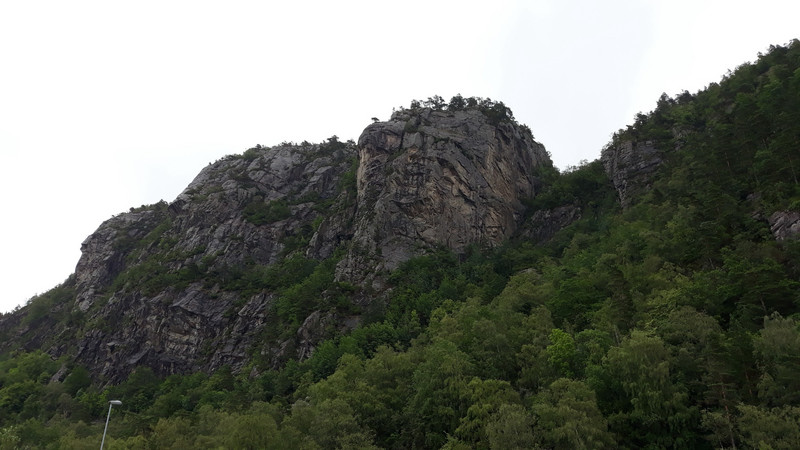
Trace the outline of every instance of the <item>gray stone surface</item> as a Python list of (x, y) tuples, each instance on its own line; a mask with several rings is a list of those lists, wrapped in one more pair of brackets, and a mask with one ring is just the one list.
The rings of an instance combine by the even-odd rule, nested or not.
[[(257, 346), (256, 337), (273, 312), (274, 293), (263, 292), (247, 297), (198, 282), (183, 287), (176, 285), (151, 294), (137, 286), (124, 286), (113, 282), (123, 270), (157, 260), (168, 272), (175, 273), (201, 264), (207, 272), (223, 271), (249, 264), (268, 265), (278, 261), (285, 247), (284, 240), (305, 230), (311, 235), (311, 224), (323, 213), (314, 206), (322, 200), (334, 201), (341, 194), (338, 182), (357, 154), (352, 144), (331, 152), (319, 144), (252, 150), (249, 158), (227, 157), (205, 168), (173, 202), (142, 211), (123, 213), (105, 222), (82, 245), (82, 255), (76, 269), (76, 307), (91, 317), (114, 326), (93, 329), (79, 338), (76, 360), (113, 380), (123, 379), (134, 366), (146, 365), (163, 374), (201, 370), (210, 371), (227, 364), (236, 372), (249, 362), (251, 352)], [(244, 217), (244, 207), (252, 201), (267, 203), (280, 200), (288, 203), (291, 215), (271, 223), (253, 224)], [(310, 257), (328, 257), (334, 245), (309, 249)], [(347, 231), (335, 230), (327, 236), (330, 240)]]
[(530, 218), (526, 221), (521, 230), (520, 235), (537, 243), (543, 243), (549, 240), (560, 230), (581, 218), (581, 210), (578, 206), (568, 205), (545, 210), (534, 211)]
[(769, 217), (768, 221), (770, 225), (770, 230), (777, 241), (782, 241), (800, 238), (800, 211), (776, 211)]
[(536, 168), (552, 164), (543, 146), (533, 140), (529, 132), (511, 123), (492, 124), (478, 110), (438, 111), (424, 109), (420, 111), (395, 112), (390, 121), (374, 123), (366, 128), (359, 139), (358, 199), (352, 250), (337, 268), (337, 278), (353, 282), (370, 284), (377, 289), (382, 288), (382, 275), (395, 269), (404, 261), (429, 249), (441, 246), (460, 252), (472, 244), (497, 246), (516, 232), (524, 210), (521, 200), (535, 195)]
[(662, 156), (660, 150), (656, 148), (652, 141), (635, 142), (629, 140), (617, 145), (604, 148), (600, 156), (606, 172), (616, 188), (620, 203), (624, 207), (630, 206), (637, 197), (649, 189), (653, 174), (662, 162)]

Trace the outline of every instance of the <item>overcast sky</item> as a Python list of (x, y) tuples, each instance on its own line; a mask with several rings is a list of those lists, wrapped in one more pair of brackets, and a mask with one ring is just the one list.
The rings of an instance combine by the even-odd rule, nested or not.
[(456, 93), (502, 100), (548, 149), (559, 168), (598, 158), (613, 131), (626, 126), (637, 112), (650, 112), (661, 93), (696, 92), (774, 44), (784, 44), (799, 36), (800, 1), (617, 0), (469, 1), (251, 1), (11, 1), (0, 1), (0, 199), (2, 218), (0, 222), (0, 311), (7, 311), (65, 280), (79, 259), (81, 242), (105, 220), (134, 206), (173, 200), (204, 166), (228, 154), (239, 153), (256, 144), (275, 145), (285, 141), (321, 141), (333, 135), (355, 140), (373, 116), (386, 121), (395, 107), (435, 95), (448, 99)]

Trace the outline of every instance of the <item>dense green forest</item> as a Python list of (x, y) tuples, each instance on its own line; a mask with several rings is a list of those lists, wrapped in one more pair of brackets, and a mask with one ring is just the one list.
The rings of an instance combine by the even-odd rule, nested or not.
[[(257, 365), (236, 375), (229, 370), (158, 378), (149, 368), (140, 367), (118, 386), (93, 381), (86, 369), (40, 352), (6, 354), (0, 357), (0, 448), (98, 448), (110, 398), (124, 402), (112, 410), (106, 449), (441, 448), (453, 449), (710, 448), (800, 449), (800, 240), (776, 241), (766, 220), (774, 211), (800, 211), (800, 42), (794, 41), (741, 66), (697, 94), (663, 95), (652, 113), (637, 115), (633, 124), (615, 134), (609, 147), (628, 141), (650, 141), (667, 151), (649, 189), (623, 210), (600, 160), (560, 173), (549, 173), (548, 188), (527, 205), (531, 211), (566, 205), (580, 206), (583, 217), (540, 246), (520, 238), (492, 251), (476, 247), (463, 256), (441, 251), (408, 261), (390, 276), (390, 300), (363, 313), (366, 320), (355, 331), (321, 343), (310, 358), (273, 371)], [(288, 298), (312, 298), (329, 280), (332, 265), (287, 258), (286, 264), (300, 264), (291, 283), (278, 282)], [(284, 300), (282, 317), (292, 322), (296, 303)], [(62, 286), (44, 295), (48, 305), (64, 297)], [(51, 381), (58, 370), (68, 370), (62, 381)]]

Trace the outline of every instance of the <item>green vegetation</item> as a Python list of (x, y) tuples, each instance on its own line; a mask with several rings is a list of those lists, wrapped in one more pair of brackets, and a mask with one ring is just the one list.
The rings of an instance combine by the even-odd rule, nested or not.
[[(320, 343), (310, 358), (275, 370), (258, 361), (238, 375), (225, 368), (211, 374), (173, 375), (162, 380), (146, 367), (139, 368), (123, 383), (104, 387), (103, 380), (92, 382), (85, 368), (54, 360), (40, 351), (0, 356), (0, 448), (78, 448), (98, 446), (108, 399), (121, 398), (123, 406), (114, 410), (109, 431), (108, 448), (542, 448), (565, 449), (623, 448), (729, 448), (800, 449), (800, 240), (776, 242), (764, 218), (776, 210), (799, 208), (797, 144), (800, 140), (800, 42), (795, 41), (743, 66), (701, 92), (661, 98), (655, 112), (638, 115), (634, 124), (616, 134), (610, 146), (630, 140), (653, 141), (665, 156), (649, 190), (622, 211), (599, 162), (587, 163), (565, 174), (548, 173), (548, 187), (528, 205), (541, 210), (570, 204), (581, 207), (583, 217), (542, 246), (518, 240), (494, 250), (474, 248), (461, 256), (442, 250), (408, 261), (390, 275), (388, 297), (356, 309), (351, 297), (368, 294), (332, 279), (338, 255), (320, 263), (292, 253), (275, 266), (250, 265), (202, 275), (225, 289), (246, 294), (266, 289), (276, 293), (274, 334), (291, 333), (310, 312), (318, 310), (361, 314), (361, 326)], [(69, 283), (33, 300), (21, 312), (28, 323), (47, 319), (47, 311), (71, 295)], [(470, 107), (471, 99), (455, 99), (455, 107)], [(442, 98), (433, 98), (430, 105), (445, 108)], [(63, 366), (62, 382), (52, 377)]]
[(244, 206), (243, 211), (244, 218), (249, 222), (255, 225), (263, 225), (272, 223), (291, 217), (291, 211), (286, 201), (282, 199), (265, 202), (262, 196), (256, 195)]
[[(458, 94), (452, 98), (448, 104), (441, 96), (435, 95), (423, 101), (417, 100), (412, 100), (408, 109), (412, 111), (416, 111), (422, 108), (427, 108), (439, 111), (445, 110), (450, 111), (456, 111), (473, 109), (479, 111), (485, 115), (491, 124), (497, 125), (503, 122), (517, 123), (510, 108), (500, 101), (494, 101), (490, 98), (474, 97), (465, 98)], [(408, 124), (406, 130), (408, 132), (412, 132), (416, 130), (412, 124)], [(401, 111), (407, 109), (400, 106)]]
[(340, 190), (347, 190), (355, 194), (357, 187), (357, 177), (358, 159), (354, 157), (351, 162), (351, 165), (349, 170), (343, 174), (340, 180), (339, 185)]
[(51, 314), (53, 308), (72, 301), (75, 295), (75, 291), (73, 283), (68, 281), (52, 289), (44, 294), (33, 297), (27, 303), (27, 313), (22, 319), (22, 323), (26, 325), (31, 324)]

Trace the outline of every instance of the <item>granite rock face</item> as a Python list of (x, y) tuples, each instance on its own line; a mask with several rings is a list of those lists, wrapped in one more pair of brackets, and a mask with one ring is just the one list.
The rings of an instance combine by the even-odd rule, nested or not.
[(573, 205), (566, 205), (550, 209), (534, 211), (532, 215), (523, 225), (519, 234), (522, 237), (537, 243), (542, 243), (547, 241), (553, 237), (557, 232), (581, 218), (581, 208)]
[(79, 310), (85, 312), (90, 308), (95, 298), (102, 295), (99, 291), (108, 286), (125, 267), (126, 263), (127, 246), (145, 237), (163, 218), (157, 209), (153, 209), (117, 215), (106, 221), (91, 235), (85, 239), (81, 246), (82, 255), (75, 270), (77, 289), (76, 303)]
[(537, 168), (552, 164), (543, 146), (534, 141), (529, 131), (509, 121), (494, 123), (477, 109), (446, 111), (423, 109), (396, 112), (388, 122), (373, 123), (364, 130), (358, 142), (359, 154), (357, 211), (351, 250), (337, 268), (337, 278), (353, 282), (371, 284), (373, 288), (381, 289), (381, 275), (394, 270), (402, 262), (438, 245), (460, 253), (473, 244), (496, 247), (516, 231), (524, 210), (521, 200), (535, 196), (537, 188)]
[(612, 145), (603, 149), (601, 153), (601, 161), (618, 194), (620, 203), (623, 208), (630, 206), (635, 200), (640, 195), (650, 187), (651, 178), (662, 162), (662, 152), (657, 149), (652, 141), (635, 142), (631, 140), (626, 140), (616, 145)]
[(768, 219), (771, 232), (777, 241), (783, 241), (797, 239), (800, 237), (800, 211), (775, 211)]
[[(225, 288), (225, 283), (235, 279), (248, 266), (269, 266), (282, 258), (297, 243), (312, 239), (314, 222), (322, 219), (323, 213), (319, 205), (355, 196), (340, 185), (343, 174), (351, 170), (356, 157), (356, 150), (353, 144), (324, 144), (251, 149), (242, 156), (225, 158), (205, 168), (171, 204), (163, 203), (121, 214), (105, 222), (82, 245), (82, 256), (76, 268), (76, 307), (89, 316), (115, 326), (93, 328), (78, 339), (76, 360), (109, 379), (119, 381), (134, 367), (145, 364), (160, 374), (181, 373), (200, 370), (212, 371), (226, 364), (238, 372), (258, 350), (257, 334), (270, 319), (275, 293), (268, 291), (246, 294)], [(325, 256), (326, 248), (312, 249), (308, 253)]]

